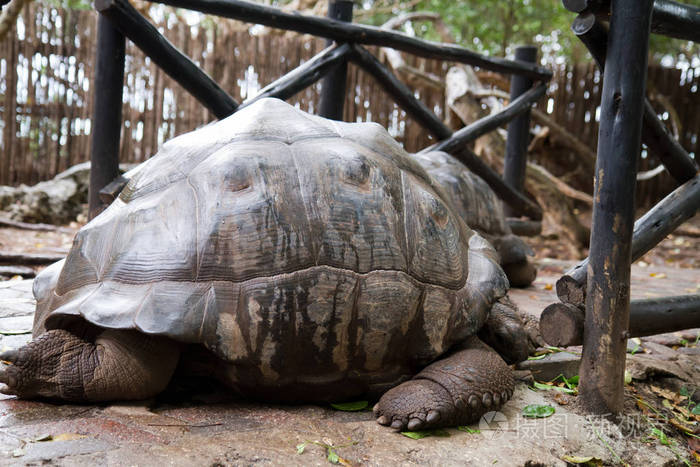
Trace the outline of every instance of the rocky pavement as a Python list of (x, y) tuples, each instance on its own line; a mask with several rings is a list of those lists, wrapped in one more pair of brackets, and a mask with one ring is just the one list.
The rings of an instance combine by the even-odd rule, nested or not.
[[(2, 396), (0, 403), (0, 465), (188, 465), (201, 466), (240, 465), (328, 465), (330, 460), (350, 465), (565, 465), (564, 455), (592, 456), (613, 465), (621, 459), (632, 465), (661, 465), (678, 460), (672, 449), (659, 443), (643, 443), (644, 432), (626, 432), (605, 420), (588, 418), (576, 413), (575, 406), (554, 404), (551, 391), (534, 391), (524, 382), (520, 382), (512, 399), (499, 412), (491, 413), (469, 428), (472, 432), (449, 429), (422, 439), (412, 439), (376, 424), (371, 411), (345, 412), (326, 406), (287, 406), (230, 400), (219, 394), (180, 395), (130, 404), (82, 405), (57, 405), (44, 402), (22, 401), (10, 396)], [(0, 348), (15, 348), (29, 340), (34, 303), (31, 294), (31, 281), (0, 281)], [(634, 266), (632, 295), (636, 298), (700, 292), (700, 271), (665, 268), (641, 268)], [(535, 317), (547, 305), (556, 300), (553, 287), (557, 278), (571, 263), (545, 261), (540, 264), (540, 276), (530, 288), (511, 292), (511, 296), (521, 309)], [(672, 348), (667, 345), (681, 338), (677, 335), (642, 340), (650, 349), (642, 354), (658, 366), (670, 361), (688, 373), (685, 378), (696, 378), (700, 369), (700, 356), (689, 347)], [(550, 404), (557, 412), (550, 418), (532, 419), (522, 417), (522, 409), (529, 404)], [(642, 362), (637, 373), (643, 379), (648, 365)], [(576, 349), (566, 355), (565, 360), (576, 359)]]

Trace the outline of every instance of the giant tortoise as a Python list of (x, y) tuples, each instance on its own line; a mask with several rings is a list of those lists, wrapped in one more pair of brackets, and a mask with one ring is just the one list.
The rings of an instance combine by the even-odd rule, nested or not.
[(105, 211), (78, 231), (67, 259), (46, 269), (35, 281), (37, 304), (32, 343), (0, 356), (11, 364), (0, 372), (4, 393), (73, 401), (144, 399), (161, 392), (188, 359), (194, 359), (239, 395), (267, 400), (296, 402), (333, 401), (384, 394), (375, 407), (378, 422), (401, 430), (468, 423), (506, 402), (513, 392), (513, 375), (504, 360), (475, 334), (483, 328), (507, 350), (510, 361), (525, 358), (526, 338), (505, 296), (509, 284), (492, 246), (454, 214), (440, 185), (376, 123), (340, 123), (314, 117), (275, 99), (263, 99), (223, 120), (167, 142), (158, 154), (129, 173), (130, 182)]
[(534, 254), (530, 247), (519, 237), (513, 234), (507, 222), (501, 201), (485, 181), (470, 171), (467, 167), (454, 157), (444, 152), (429, 150), (412, 155), (419, 163), (443, 188), (455, 212), (464, 219), (468, 226), (486, 238), (495, 248), (499, 255), (500, 263), (506, 274), (512, 287), (525, 287), (531, 284), (537, 276), (537, 270), (528, 257)]

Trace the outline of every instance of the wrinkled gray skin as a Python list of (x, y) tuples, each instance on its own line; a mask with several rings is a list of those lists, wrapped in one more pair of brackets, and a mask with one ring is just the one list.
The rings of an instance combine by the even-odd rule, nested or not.
[(442, 151), (428, 151), (412, 155), (418, 162), (443, 188), (454, 210), (469, 226), (487, 239), (496, 249), (499, 254), (499, 261), (513, 287), (528, 287), (537, 276), (537, 270), (528, 257), (534, 254), (531, 248), (520, 238), (513, 234), (505, 219), (502, 203), (495, 193), (481, 178), (474, 174), (463, 164), (454, 157)]
[(116, 201), (78, 233), (67, 259), (48, 268), (35, 281), (37, 304), (33, 342), (0, 357), (13, 363), (0, 372), (4, 392), (26, 398), (45, 397), (79, 402), (152, 397), (166, 387), (178, 365), (194, 359), (240, 395), (279, 401), (335, 401), (384, 393), (375, 409), (380, 423), (404, 430), (468, 423), (503, 404), (513, 393), (513, 376), (503, 359), (475, 335), (483, 328), (510, 361), (525, 358), (527, 343), (505, 294), (508, 284), (493, 247), (454, 213), (441, 187), (378, 125), (338, 123), (310, 116), (278, 100), (264, 99), (226, 119), (167, 142), (158, 154), (128, 174), (130, 181)]

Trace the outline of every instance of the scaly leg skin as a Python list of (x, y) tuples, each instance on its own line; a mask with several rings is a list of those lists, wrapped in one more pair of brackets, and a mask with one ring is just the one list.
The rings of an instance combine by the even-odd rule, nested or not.
[(509, 280), (510, 286), (513, 287), (523, 288), (529, 286), (535, 279), (537, 275), (537, 269), (528, 257), (534, 255), (533, 250), (520, 238), (512, 234), (498, 238), (494, 238), (494, 245), (500, 257), (500, 263)]
[(512, 372), (499, 355), (474, 336), (465, 343), (463, 349), (428, 366), (412, 379), (393, 388), (383, 395), (374, 408), (378, 423), (400, 430), (418, 430), (475, 423), (485, 413), (499, 409), (512, 395), (514, 388), (514, 382)]
[(2, 393), (15, 395), (27, 399), (39, 397), (62, 400), (68, 402), (91, 402), (111, 400), (132, 400), (149, 398), (162, 391), (170, 381), (179, 357), (179, 344), (166, 338), (150, 336), (131, 330), (103, 330), (93, 342), (85, 340), (66, 330), (58, 329), (48, 331), (21, 348), (0, 354), (0, 360), (8, 361), (12, 364), (0, 371), (0, 382), (6, 385), (0, 389)]
[(520, 317), (520, 313), (515, 304), (506, 296), (498, 300), (491, 309), (487, 320), (479, 332), (478, 337), (485, 343), (492, 348), (509, 364), (514, 364), (526, 360), (528, 355), (536, 349), (531, 343), (529, 337)]

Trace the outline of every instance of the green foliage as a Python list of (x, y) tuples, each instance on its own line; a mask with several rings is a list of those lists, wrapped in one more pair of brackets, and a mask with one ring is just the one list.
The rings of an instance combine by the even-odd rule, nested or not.
[(458, 430), (466, 432), (470, 434), (478, 434), (482, 432), (478, 429), (473, 429), (467, 426), (457, 426), (457, 428)]
[(554, 407), (547, 405), (529, 405), (523, 408), (522, 413), (524, 417), (529, 418), (545, 418), (549, 417), (555, 413)]
[(92, 7), (92, 2), (89, 0), (44, 0), (45, 3), (51, 6), (58, 8), (62, 8), (68, 10), (90, 10)]
[(416, 440), (431, 436), (444, 437), (449, 437), (450, 435), (448, 431), (437, 429), (432, 430), (414, 431), (405, 431), (401, 432), (402, 435)]
[[(558, 0), (394, 0), (366, 0), (355, 6), (355, 15), (360, 21), (379, 26), (397, 14), (418, 11), (438, 12), (449, 28), (457, 44), (488, 55), (511, 56), (515, 46), (532, 43), (540, 47), (540, 56), (546, 65), (565, 61), (581, 62), (591, 60), (585, 48), (569, 29), (576, 14), (567, 11)], [(650, 60), (659, 61), (663, 58), (666, 65), (681, 62), (689, 63), (700, 58), (700, 45), (652, 34), (650, 42)], [(416, 22), (405, 26), (404, 31), (429, 40), (442, 40), (431, 22)], [(683, 0), (687, 4), (700, 6), (700, 0)]]
[(363, 401), (358, 401), (339, 403), (331, 403), (330, 405), (335, 409), (341, 411), (360, 411), (368, 407), (369, 402), (365, 400)]

